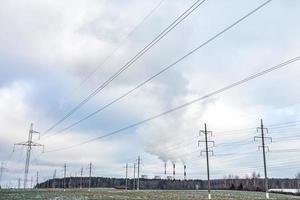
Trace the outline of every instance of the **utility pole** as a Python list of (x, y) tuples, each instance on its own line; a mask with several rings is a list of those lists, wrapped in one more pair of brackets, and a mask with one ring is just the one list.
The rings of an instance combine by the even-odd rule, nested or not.
[(32, 141), (32, 135), (36, 133), (37, 134), (41, 134), (38, 132), (33, 130), (33, 124), (32, 122), (30, 128), (29, 132), (28, 141), (14, 144), (14, 148), (15, 150), (15, 146), (18, 145), (27, 146), (27, 150), (25, 166), (24, 181), (24, 188), (25, 190), (27, 186), (28, 172), (29, 172), (30, 158), (32, 147), (36, 146), (40, 146), (43, 147), (43, 152), (44, 150), (44, 145), (39, 144)]
[(67, 167), (65, 163), (64, 165), (64, 175), (63, 184), (64, 190), (62, 191), (65, 191), (66, 187), (66, 169)]
[(1, 186), (3, 173), (5, 169), (4, 166), (4, 162), (1, 162), (0, 173), (0, 190), (2, 187)]
[(31, 176), (31, 182), (30, 180), (31, 184), (31, 187), (29, 188), (33, 188), (33, 176)]
[(265, 139), (271, 140), (269, 141), (272, 142), (272, 138), (270, 137), (265, 137), (265, 130), (267, 134), (268, 133), (268, 129), (264, 127), (263, 122), (262, 118), (261, 121), (260, 127), (257, 127), (257, 132), (259, 133), (260, 131), (261, 135), (262, 136), (255, 136), (254, 139), (255, 142), (257, 138), (258, 139), (261, 140), (262, 144), (261, 146), (258, 146), (259, 151), (261, 149), (262, 149), (263, 155), (264, 170), (265, 180), (265, 188), (266, 198), (269, 199), (268, 184), (267, 168), (266, 161), (266, 150), (267, 148), (269, 152), (269, 147), (265, 145)]
[(37, 170), (36, 179), (36, 186), (38, 189), (39, 179), (39, 172)]
[(22, 188), (21, 187), (21, 180), (22, 179), (18, 178), (18, 189)]
[(92, 167), (92, 162), (90, 162), (89, 167), (89, 187), (88, 191), (90, 192), (91, 186), (91, 181)]
[(133, 168), (134, 168), (133, 172), (134, 171), (133, 186), (133, 190), (137, 189), (136, 188), (136, 176), (135, 178), (136, 172), (136, 164), (135, 162)]
[(213, 151), (211, 150), (209, 150), (209, 145), (207, 144), (212, 143), (214, 148), (215, 144), (215, 142), (213, 141), (209, 141), (208, 139), (208, 135), (209, 133), (212, 137), (212, 131), (207, 131), (207, 127), (205, 122), (204, 126), (204, 130), (202, 130), (199, 132), (199, 136), (201, 136), (203, 133), (205, 137), (205, 140), (199, 140), (198, 142), (198, 146), (200, 146), (200, 143), (205, 143), (205, 150), (201, 150), (201, 157), (203, 152), (207, 153), (206, 154), (207, 168), (208, 190), (208, 199), (211, 199), (211, 193), (210, 176), (209, 159), (209, 154), (210, 152), (213, 156)]
[(137, 178), (137, 190), (139, 190), (140, 186), (140, 179), (139, 181), (140, 173), (140, 156), (138, 156), (138, 165)]
[(82, 189), (82, 182), (83, 172), (83, 168), (81, 168), (80, 177), (80, 189)]
[(173, 180), (175, 180), (175, 161), (173, 164)]
[(57, 181), (55, 181), (56, 177), (56, 170), (55, 168), (53, 175), (53, 179), (52, 188), (55, 188), (56, 186), (55, 182)]
[(128, 190), (128, 184), (129, 180), (128, 173), (129, 168), (134, 168), (133, 170), (134, 174), (133, 183), (133, 191), (135, 188), (135, 171), (136, 165), (134, 162), (133, 166), (129, 166), (127, 162), (125, 166), (126, 167), (122, 167), (125, 168), (125, 189)]
[(69, 175), (68, 188), (72, 188), (72, 174), (71, 171)]
[(128, 190), (128, 163), (126, 163), (125, 168), (125, 190)]

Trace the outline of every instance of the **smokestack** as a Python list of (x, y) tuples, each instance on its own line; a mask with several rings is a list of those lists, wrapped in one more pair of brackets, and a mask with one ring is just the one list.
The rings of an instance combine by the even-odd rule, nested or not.
[(184, 165), (184, 180), (186, 180), (186, 165)]
[(175, 163), (173, 163), (173, 177), (175, 180)]
[(164, 174), (166, 177), (167, 171), (167, 161), (165, 161), (164, 164)]

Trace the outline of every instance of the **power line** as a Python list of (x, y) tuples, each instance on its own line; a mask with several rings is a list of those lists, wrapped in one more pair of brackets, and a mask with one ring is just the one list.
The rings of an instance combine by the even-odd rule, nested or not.
[[(229, 154), (221, 155), (223, 154), (218, 154), (216, 155), (217, 157), (222, 156), (228, 156), (237, 155), (241, 155), (240, 151), (238, 154), (232, 154), (234, 153)], [(300, 151), (300, 150), (296, 149), (286, 149), (285, 152), (289, 152), (294, 153), (292, 152), (296, 153)], [(276, 151), (272, 151), (272, 153), (283, 153), (283, 150), (274, 150)], [(291, 122), (286, 122), (282, 123), (272, 124), (272, 126), (283, 124), (287, 124)], [(186, 155), (191, 154), (196, 152), (198, 151), (193, 151), (195, 152), (188, 152), (181, 155)], [(225, 144), (226, 147), (226, 144), (229, 142), (225, 143), (227, 142), (223, 143), (220, 143), (220, 147), (224, 147), (224, 144)], [(238, 142), (233, 142), (229, 143), (232, 145), (234, 144), (236, 145), (241, 143)], [(221, 133), (227, 133), (229, 132), (225, 130), (224, 132), (218, 132)], [(244, 154), (248, 154), (252, 152), (245, 152), (247, 153), (242, 153), (244, 156)], [(231, 130), (233, 132), (238, 130)], [(191, 159), (187, 159), (188, 162)], [(244, 129), (238, 129), (241, 130), (246, 130)], [(235, 159), (230, 159), (233, 160), (237, 160)], [(186, 145), (188, 144), (184, 145), (184, 146), (188, 146)], [(179, 149), (177, 148), (176, 148), (177, 150)], [(147, 159), (146, 159), (147, 161), (149, 160)], [(192, 137), (191, 139), (193, 139)], [(174, 149), (173, 147), (172, 149)], [(252, 153), (254, 153), (253, 151)], [(228, 161), (227, 159), (226, 161)]]
[[(164, 150), (171, 151), (176, 150), (180, 150), (180, 148), (185, 147), (190, 144), (194, 143), (194, 140), (198, 137), (190, 137), (182, 139), (181, 138), (182, 136), (179, 137), (173, 136), (174, 139), (174, 137), (181, 140), (178, 142), (173, 142), (170, 144), (163, 146)], [(218, 143), (218, 147), (230, 146), (234, 144), (235, 145), (239, 145), (250, 144), (252, 143), (248, 141), (248, 138), (244, 138), (245, 136), (249, 136), (253, 133), (243, 134), (243, 138), (233, 141), (232, 140), (227, 142)], [(247, 128), (231, 130), (220, 130), (214, 133), (216, 134), (227, 135), (225, 136), (232, 135), (237, 135), (236, 131), (237, 132), (244, 131), (248, 132), (255, 131), (256, 127), (251, 128)], [(277, 127), (276, 126), (284, 124), (287, 124), (296, 123), (300, 121), (288, 121), (290, 122), (285, 122), (269, 125), (275, 127), (272, 129), (277, 129)], [(297, 136), (286, 136), (278, 138), (276, 136), (276, 139), (283, 139), (290, 138), (295, 139), (299, 136), (295, 135)], [(134, 157), (130, 158), (129, 158), (122, 160), (125, 162), (130, 162), (130, 160), (134, 160), (136, 158)], [(151, 160), (156, 161), (157, 158), (151, 158), (149, 159), (145, 158), (143, 159), (148, 161)], [(292, 153), (299, 150), (291, 149)], [(272, 153), (276, 152), (278, 151), (272, 151)], [(228, 154), (232, 156), (232, 153)], [(273, 141), (275, 144), (276, 142)], [(274, 132), (273, 130), (272, 133)]]
[(137, 188), (135, 189), (139, 190), (140, 188), (140, 167), (141, 161), (140, 156), (138, 156), (137, 163), (138, 167), (137, 165)]
[[(168, 144), (167, 149), (167, 151), (179, 150), (179, 152), (181, 148), (190, 144), (194, 142), (195, 137), (191, 138), (186, 138), (185, 141), (187, 142), (185, 142), (181, 141), (181, 142), (173, 144), (170, 147)], [(237, 141), (229, 142), (225, 142), (221, 143), (220, 142), (218, 146), (222, 148), (225, 146), (232, 145), (242, 145), (246, 143), (241, 143), (241, 141), (248, 140), (247, 138), (242, 138)], [(234, 132), (244, 130), (254, 130), (254, 128), (250, 128), (246, 129), (242, 129), (228, 130), (218, 131), (219, 134), (224, 134), (224, 132), (227, 136), (229, 132)], [(280, 125), (284, 124), (288, 124), (298, 122), (296, 121), (291, 121), (287, 122), (283, 122), (275, 124), (272, 124), (272, 126)], [(287, 152), (296, 153), (300, 151), (300, 150), (296, 149), (286, 149), (285, 151)], [(218, 157), (221, 156), (231, 156), (235, 154), (231, 153), (228, 153), (226, 154), (220, 154), (214, 155)], [(198, 152), (199, 151), (195, 151), (191, 152), (186, 152), (183, 154), (178, 155), (180, 156), (188, 156), (188, 154), (190, 154)], [(156, 161), (157, 163), (157, 158), (153, 158), (147, 159), (146, 157), (147, 162)], [(271, 152), (272, 154), (275, 153), (285, 153), (281, 151), (283, 150), (276, 150)], [(126, 159), (126, 162), (130, 162), (129, 159)], [(186, 158), (186, 162), (187, 161), (190, 159)], [(250, 153), (252, 152), (248, 152), (246, 154)], [(281, 138), (277, 138), (275, 139), (279, 139)], [(285, 139), (285, 137), (282, 138)], [(186, 141), (187, 139), (189, 140), (187, 141)], [(237, 154), (240, 155), (240, 154), (241, 153)]]
[(82, 101), (65, 115), (64, 117), (59, 120), (53, 125), (44, 132), (47, 133), (53, 129), (65, 120), (75, 112), (86, 103), (103, 89), (111, 82), (138, 60), (141, 57), (156, 44), (162, 39), (171, 31), (185, 19), (201, 5), (207, 0), (198, 0), (194, 3), (178, 17), (166, 28), (158, 35), (148, 44), (142, 49), (132, 58), (116, 72), (111, 76), (103, 83), (99, 86), (90, 94)]
[(118, 133), (132, 128), (148, 122), (158, 118), (175, 111), (179, 110), (210, 97), (224, 92), (235, 87), (243, 84), (249, 81), (269, 73), (276, 70), (284, 67), (299, 60), (300, 60), (300, 56), (298, 56), (272, 67), (255, 74), (228, 85), (212, 92), (188, 102), (168, 110), (138, 122), (130, 125), (111, 132), (101, 136), (93, 138), (77, 144), (71, 146), (58, 149), (54, 150), (47, 151), (48, 153), (50, 152), (54, 152), (68, 149), (73, 148), (80, 145), (86, 144), (92, 142), (96, 140), (99, 140)]
[[(169, 151), (177, 150), (183, 146), (186, 146), (195, 142), (193, 141), (198, 137), (188, 137), (190, 138), (181, 139), (180, 142), (172, 143), (163, 148)], [(250, 132), (251, 130), (255, 131), (255, 127), (252, 128), (248, 127), (250, 128), (237, 129), (231, 130), (219, 130), (214, 133), (222, 134), (226, 133), (226, 136), (230, 135), (234, 135), (238, 134), (235, 132), (240, 131), (238, 132), (243, 131)], [(248, 144), (248, 142), (240, 142), (243, 141), (248, 141), (248, 139), (245, 139), (243, 138), (236, 141), (229, 143), (227, 142), (219, 143), (218, 146), (219, 147), (229, 146), (233, 144), (238, 145), (236, 144), (241, 145)], [(277, 127), (275, 126), (286, 124), (298, 123), (300, 121), (287, 121), (289, 122), (274, 123), (271, 125), (269, 126), (275, 127), (272, 129), (277, 129)], [(124, 159), (124, 162), (130, 162), (130, 160), (135, 160), (135, 157), (130, 158)], [(157, 158), (149, 158), (151, 159), (144, 158), (145, 160), (149, 161), (157, 161)], [(33, 160), (34, 163), (43, 153), (38, 154)], [(283, 139), (290, 138), (285, 136), (286, 137), (275, 138), (278, 139)], [(294, 149), (293, 148), (292, 152), (299, 152)], [(242, 136), (247, 136), (251, 134), (245, 134)], [(175, 135), (175, 138), (180, 139), (180, 137), (176, 137)], [(195, 152), (190, 152), (192, 153), (199, 152), (197, 151), (193, 151)], [(215, 156), (220, 156), (219, 154)], [(228, 154), (231, 155), (232, 155), (232, 153)], [(276, 143), (276, 142), (277, 141), (273, 142)], [(271, 152), (274, 153), (274, 151)], [(279, 153), (281, 152), (276, 152)]]
[(92, 169), (92, 162), (90, 162), (89, 165), (89, 186), (88, 190), (90, 193), (91, 189), (91, 183)]
[(63, 170), (64, 168), (64, 172), (63, 175), (64, 173), (63, 178), (63, 191), (67, 190), (66, 189), (66, 174), (67, 166), (65, 162), (64, 166)]
[(146, 21), (161, 5), (165, 0), (161, 0), (153, 9), (151, 9), (149, 13), (135, 26), (133, 28), (125, 37), (121, 42), (119, 46), (112, 51), (102, 62), (98, 67), (94, 68), (95, 69), (85, 77), (79, 85), (80, 88), (89, 78), (90, 78), (114, 55), (121, 47), (125, 41), (127, 41), (130, 36)]
[[(152, 16), (152, 15), (162, 4), (165, 0), (161, 0), (155, 7), (151, 9), (149, 13), (137, 24), (133, 27), (131, 31), (123, 38), (119, 45), (110, 52), (108, 56), (107, 56), (102, 60), (101, 64), (95, 67), (94, 68), (90, 73), (82, 79), (82, 80), (78, 85), (71, 93), (72, 94), (84, 85), (98, 70), (104, 66), (104, 64), (108, 62), (112, 57), (123, 45), (131, 36), (148, 18)], [(41, 122), (39, 121), (43, 118), (40, 118), (36, 123)], [(49, 111), (51, 111), (50, 109)]]
[(300, 124), (299, 125), (300, 120), (296, 120), (298, 121), (293, 121), (282, 123), (277, 124), (275, 125), (271, 125), (271, 128), (269, 129), (279, 129), (283, 128), (292, 127), (299, 126)]
[(90, 114), (74, 123), (62, 129), (54, 134), (55, 135), (63, 132), (71, 128), (88, 119), (93, 116), (102, 111), (111, 105), (117, 102), (130, 94), (134, 91), (141, 87), (152, 80), (153, 79), (165, 72), (183, 60), (211, 42), (216, 39), (223, 34), (238, 24), (257, 11), (267, 4), (271, 2), (273, 0), (269, 0), (259, 6), (250, 12), (221, 31), (215, 35), (210, 38), (206, 41), (202, 43), (194, 49), (180, 58), (157, 73), (138, 85), (132, 89), (128, 91), (116, 99)]

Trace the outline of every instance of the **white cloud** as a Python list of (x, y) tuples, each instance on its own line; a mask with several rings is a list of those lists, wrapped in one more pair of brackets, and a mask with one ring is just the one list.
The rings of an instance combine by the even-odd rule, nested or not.
[(30, 93), (30, 87), (28, 84), (20, 82), (15, 82), (9, 87), (4, 88), (0, 88), (0, 120), (2, 125), (1, 128), (1, 134), (0, 134), (2, 142), (8, 144), (12, 147), (12, 143), (16, 141), (24, 138), (24, 130), (27, 130), (28, 122), (30, 119), (29, 113), (30, 109), (26, 103), (26, 96), (29, 91)]
[[(92, 68), (99, 65), (145, 15), (159, 1), (130, 1), (125, 3), (121, 1), (109, 1), (105, 4), (101, 1), (39, 1), (35, 0), (25, 1), (5, 0), (0, 2), (0, 65), (4, 66), (0, 71), (7, 75), (8, 83), (0, 85), (0, 123), (5, 125), (0, 128), (0, 136), (5, 145), (0, 148), (6, 151), (0, 155), (3, 160), (13, 143), (25, 140), (29, 124), (39, 114), (50, 108), (50, 112), (56, 111), (48, 101), (56, 105), (65, 102), (63, 109), (58, 112), (62, 115), (121, 66), (186, 8), (193, 1), (183, 2), (165, 1), (159, 9), (136, 30), (103, 68), (96, 73), (86, 85), (72, 93)], [(39, 165), (34, 163), (32, 170), (42, 169), (49, 177), (52, 172), (46, 170), (48, 165), (53, 170), (68, 161), (76, 169), (93, 159), (102, 174), (120, 175), (122, 166), (128, 157), (135, 157), (141, 152), (153, 159), (154, 164), (146, 161), (144, 167), (152, 173), (161, 172), (162, 163), (155, 156), (177, 162), (187, 162), (192, 173), (199, 173), (197, 167), (200, 161), (195, 154), (189, 154), (197, 148), (197, 139), (193, 139), (206, 121), (210, 130), (216, 132), (214, 138), (217, 144), (227, 143), (222, 147), (217, 147), (216, 151), (224, 153), (231, 151), (227, 144), (236, 140), (250, 140), (252, 136), (249, 132), (222, 134), (222, 130), (232, 130), (258, 126), (260, 118), (264, 118), (267, 124), (277, 123), (299, 119), (299, 108), (298, 79), (300, 71), (296, 63), (286, 69), (283, 69), (177, 112), (163, 117), (104, 141), (96, 142), (61, 152), (41, 156)], [(78, 143), (89, 138), (98, 136), (148, 117), (208, 93), (256, 72), (295, 56), (298, 52), (300, 30), (297, 24), (299, 3), (278, 1), (274, 2), (241, 24), (135, 92), (97, 116), (89, 123), (83, 123), (80, 129), (71, 129), (68, 134), (42, 140), (49, 150)], [(174, 61), (243, 15), (263, 1), (242, 2), (235, 0), (219, 3), (210, 0), (173, 31), (131, 68), (120, 76), (67, 122), (73, 122), (87, 113), (106, 104)], [(228, 158), (215, 158), (216, 170), (220, 175), (230, 170), (234, 172), (240, 158), (247, 165), (245, 156), (235, 155), (232, 162), (224, 164)], [(45, 129), (56, 120), (46, 114), (41, 122), (36, 125), (38, 129)], [(244, 146), (239, 146), (236, 150), (242, 152)], [(299, 141), (295, 141), (292, 146), (297, 147)], [(63, 90), (61, 96), (57, 94), (59, 89)], [(61, 88), (54, 83), (62, 83)], [(46, 92), (44, 96), (40, 94), (42, 90)], [(40, 84), (44, 87), (37, 89)], [(182, 166), (178, 163), (180, 171)]]

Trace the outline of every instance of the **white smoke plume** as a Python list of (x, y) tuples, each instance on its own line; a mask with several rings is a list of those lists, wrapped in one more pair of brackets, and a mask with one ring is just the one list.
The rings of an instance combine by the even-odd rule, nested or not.
[(179, 162), (185, 165), (191, 154), (191, 153), (197, 149), (198, 134), (199, 130), (203, 125), (201, 118), (205, 111), (208, 105), (213, 100), (209, 100), (189, 107), (181, 111), (176, 112), (153, 121), (145, 125), (137, 130), (143, 144), (146, 152), (156, 156), (164, 162), (178, 163)]

